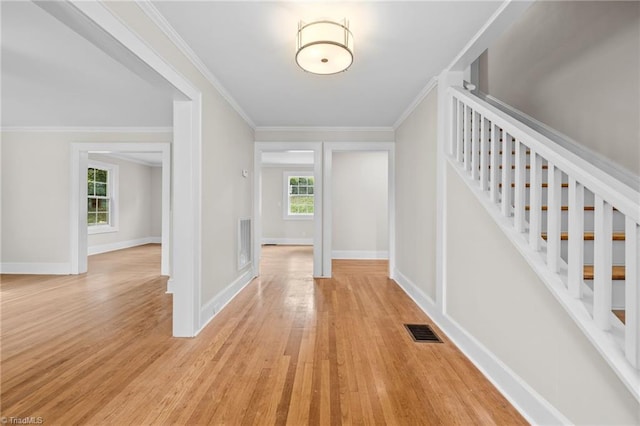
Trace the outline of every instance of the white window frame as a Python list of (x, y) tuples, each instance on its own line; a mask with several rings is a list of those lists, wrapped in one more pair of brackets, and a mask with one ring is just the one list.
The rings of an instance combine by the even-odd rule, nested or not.
[[(108, 180), (107, 184), (109, 200), (109, 225), (87, 226), (87, 231), (89, 235), (103, 233), (118, 232), (118, 198), (119, 176), (119, 166), (115, 164), (104, 163), (99, 161), (89, 160), (87, 164), (87, 173), (89, 168), (94, 168), (108, 171)], [(85, 171), (85, 182), (87, 174)], [(86, 203), (88, 199), (88, 194), (85, 202)]]
[[(287, 171), (283, 172), (283, 204), (282, 202), (283, 210), (283, 220), (313, 220), (315, 214), (289, 214), (289, 198), (288, 194), (289, 186), (289, 181), (290, 177), (294, 177), (298, 176), (305, 177), (314, 177), (314, 172), (311, 170), (304, 171)], [(314, 211), (315, 213), (316, 198), (315, 183), (314, 179)]]

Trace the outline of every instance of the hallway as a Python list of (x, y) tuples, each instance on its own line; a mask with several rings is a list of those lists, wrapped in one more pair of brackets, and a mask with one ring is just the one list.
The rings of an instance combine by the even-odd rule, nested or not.
[[(2, 275), (2, 416), (41, 416), (48, 424), (296, 424), (495, 424), (526, 424), (520, 415), (444, 336), (445, 344), (414, 343), (402, 324), (428, 322), (427, 318), (393, 281), (386, 279), (386, 261), (334, 261), (334, 279), (314, 281), (311, 276), (311, 247), (263, 247), (262, 277), (252, 282), (194, 339), (171, 338), (170, 296), (164, 294), (165, 282), (159, 276), (159, 247), (151, 245), (91, 257), (90, 273), (80, 276), (51, 277)], [(117, 267), (106, 267), (105, 258), (122, 263)]]

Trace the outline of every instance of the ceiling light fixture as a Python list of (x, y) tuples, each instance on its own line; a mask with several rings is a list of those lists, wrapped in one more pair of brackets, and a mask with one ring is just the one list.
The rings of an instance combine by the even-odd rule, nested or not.
[(347, 70), (353, 62), (353, 36), (349, 29), (348, 21), (344, 19), (341, 23), (329, 20), (320, 20), (309, 23), (299, 22), (297, 40), (296, 63), (304, 70), (311, 73), (325, 75), (338, 73)]

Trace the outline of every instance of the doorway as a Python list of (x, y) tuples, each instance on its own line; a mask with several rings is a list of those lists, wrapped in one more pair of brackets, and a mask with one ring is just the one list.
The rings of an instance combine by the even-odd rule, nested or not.
[[(98, 242), (103, 241), (102, 250), (131, 247), (131, 244), (144, 242), (139, 240), (132, 240), (128, 237), (116, 238), (116, 234), (120, 232), (123, 209), (118, 206), (120, 200), (111, 196), (120, 196), (119, 185), (116, 181), (121, 178), (117, 159), (154, 158), (159, 164), (161, 168), (159, 179), (161, 199), (159, 203), (160, 213), (159, 225), (161, 250), (161, 275), (171, 276), (170, 206), (171, 200), (170, 186), (171, 178), (170, 143), (72, 143), (72, 180), (71, 207), (71, 233), (72, 273), (85, 273), (88, 267), (89, 243), (91, 228), (89, 224), (92, 220), (111, 235), (108, 245), (104, 243), (105, 239), (94, 239)], [(95, 177), (92, 183), (93, 191), (88, 190), (88, 170), (92, 164), (94, 170), (105, 170), (104, 177)], [(89, 206), (95, 200), (95, 218), (89, 215)], [(88, 199), (89, 195), (97, 195), (96, 200)], [(102, 197), (102, 194), (110, 194), (108, 198)], [(130, 175), (127, 185), (131, 185)], [(94, 247), (92, 254), (97, 252)]]
[[(262, 244), (311, 245), (313, 254), (313, 277), (323, 277), (322, 264), (322, 219), (323, 215), (322, 202), (322, 143), (285, 143), (255, 142), (254, 168), (255, 172), (254, 193), (255, 240), (254, 245), (254, 274), (259, 276), (262, 253)], [(311, 212), (309, 205), (311, 199), (313, 203)], [(265, 200), (263, 195), (272, 195)]]

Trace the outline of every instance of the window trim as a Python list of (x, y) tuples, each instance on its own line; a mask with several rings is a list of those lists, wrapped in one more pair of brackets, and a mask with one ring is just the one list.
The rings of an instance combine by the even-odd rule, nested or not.
[[(119, 175), (119, 166), (115, 164), (105, 163), (89, 159), (87, 163), (87, 172), (85, 172), (85, 183), (87, 174), (89, 168), (94, 168), (106, 170), (108, 171), (108, 178), (109, 210), (110, 225), (105, 225), (89, 226), (87, 222), (87, 231), (89, 235), (106, 233), (119, 232), (118, 211), (118, 197)], [(89, 195), (87, 194), (85, 201), (86, 206)], [(85, 211), (85, 221), (89, 212)]]
[[(306, 170), (304, 171), (284, 171), (283, 174), (283, 192), (282, 190), (283, 198), (282, 206), (283, 210), (283, 220), (313, 220), (315, 215), (316, 214), (289, 214), (289, 199), (288, 194), (289, 178), (296, 176), (310, 177), (314, 177), (314, 173), (313, 170)], [(314, 184), (314, 212), (315, 210), (315, 198), (316, 194), (315, 187), (315, 181)]]

